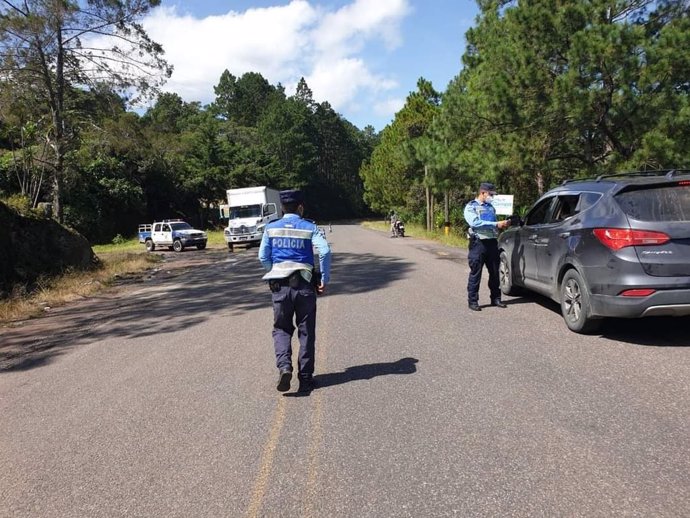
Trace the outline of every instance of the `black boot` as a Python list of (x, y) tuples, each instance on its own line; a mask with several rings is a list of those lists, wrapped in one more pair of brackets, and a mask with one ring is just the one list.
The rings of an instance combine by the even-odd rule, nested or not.
[(280, 369), (279, 373), (279, 377), (277, 387), (278, 392), (284, 392), (288, 391), (290, 387), (290, 383), (292, 376), (292, 371), (288, 369)]
[(299, 375), (299, 385), (298, 392), (303, 393), (310, 393), (314, 389), (316, 385), (312, 374), (306, 374), (304, 375)]

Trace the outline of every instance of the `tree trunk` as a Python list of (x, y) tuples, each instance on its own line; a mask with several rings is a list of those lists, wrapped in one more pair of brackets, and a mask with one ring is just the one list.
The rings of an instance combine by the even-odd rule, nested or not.
[(56, 160), (54, 173), (53, 190), (53, 213), (56, 220), (60, 223), (64, 223), (62, 200), (65, 147), (64, 120), (64, 51), (62, 37), (62, 13), (61, 11), (56, 24), (58, 46), (55, 77), (55, 108), (53, 114), (53, 120), (55, 127), (55, 146)]
[(537, 172), (536, 177), (537, 191), (539, 196), (543, 195), (545, 191), (544, 190), (544, 177), (542, 172)]
[[(54, 217), (59, 223), (63, 223), (64, 221), (62, 202), (63, 180), (63, 166), (64, 160), (62, 151), (56, 151), (56, 159), (55, 170), (53, 171), (52, 194), (52, 200), (53, 206), (52, 208)], [(59, 141), (56, 145), (61, 148)]]
[(445, 189), (444, 196), (444, 231), (445, 235), (448, 235), (450, 231), (449, 210), (449, 191)]
[(431, 199), (430, 190), (428, 184), (428, 166), (424, 165), (425, 187), (425, 192), (426, 214), (426, 228), (427, 232), (431, 232)]

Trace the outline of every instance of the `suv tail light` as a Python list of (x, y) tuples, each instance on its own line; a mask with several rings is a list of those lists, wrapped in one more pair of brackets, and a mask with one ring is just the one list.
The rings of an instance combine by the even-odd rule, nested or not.
[(595, 236), (607, 247), (615, 251), (628, 246), (660, 245), (669, 241), (670, 237), (664, 233), (660, 232), (628, 229), (614, 229), (598, 228), (593, 230)]
[(657, 290), (645, 288), (639, 288), (637, 289), (630, 289), (622, 291), (619, 295), (626, 297), (645, 297), (653, 294)]

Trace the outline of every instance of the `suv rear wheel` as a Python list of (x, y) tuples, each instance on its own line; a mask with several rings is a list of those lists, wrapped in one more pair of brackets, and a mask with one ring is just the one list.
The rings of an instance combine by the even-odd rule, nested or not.
[(601, 319), (590, 317), (591, 309), (588, 289), (586, 284), (577, 270), (571, 268), (565, 275), (561, 284), (561, 312), (567, 326), (571, 330), (577, 333), (586, 334), (595, 332), (600, 326), (602, 322)]
[(155, 245), (151, 239), (147, 239), (145, 242), (145, 246), (147, 251), (149, 252), (153, 252), (155, 249)]

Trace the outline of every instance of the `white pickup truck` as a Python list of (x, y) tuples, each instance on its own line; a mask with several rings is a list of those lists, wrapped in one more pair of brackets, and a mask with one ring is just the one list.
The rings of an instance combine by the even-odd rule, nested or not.
[(166, 247), (177, 252), (183, 251), (185, 247), (194, 246), (200, 250), (205, 249), (207, 244), (207, 233), (193, 228), (187, 223), (182, 220), (165, 220), (151, 224), (140, 224), (138, 230), (139, 242), (145, 244), (147, 251), (152, 252), (158, 247)]

